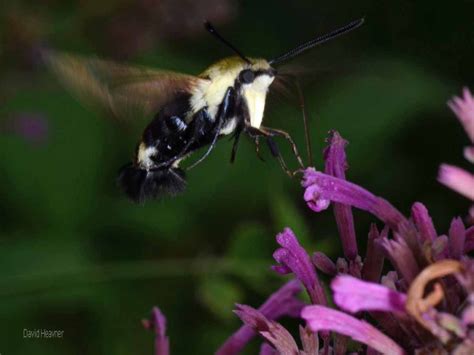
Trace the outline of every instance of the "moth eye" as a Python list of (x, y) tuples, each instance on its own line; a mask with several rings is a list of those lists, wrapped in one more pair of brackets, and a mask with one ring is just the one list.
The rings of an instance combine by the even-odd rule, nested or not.
[(243, 70), (240, 74), (240, 81), (245, 84), (248, 84), (253, 82), (255, 78), (255, 75), (253, 71), (249, 69), (245, 70)]

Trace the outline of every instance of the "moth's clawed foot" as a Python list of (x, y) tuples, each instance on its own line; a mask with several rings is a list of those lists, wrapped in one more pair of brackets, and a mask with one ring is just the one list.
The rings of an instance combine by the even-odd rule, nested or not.
[(259, 137), (258, 135), (254, 140), (255, 140), (255, 151), (258, 158), (260, 160), (263, 162), (265, 162), (265, 160), (261, 154), (260, 146), (260, 142)]

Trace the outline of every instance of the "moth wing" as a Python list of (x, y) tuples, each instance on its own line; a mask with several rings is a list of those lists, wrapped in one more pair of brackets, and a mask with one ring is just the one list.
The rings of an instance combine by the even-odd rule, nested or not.
[(90, 58), (52, 51), (47, 51), (44, 55), (45, 61), (51, 69), (76, 98), (87, 106), (99, 110), (120, 121), (129, 122), (154, 115), (163, 105), (178, 94), (190, 92), (200, 81), (205, 80), (194, 76), (163, 70), (156, 70), (138, 66), (134, 67), (96, 58)]

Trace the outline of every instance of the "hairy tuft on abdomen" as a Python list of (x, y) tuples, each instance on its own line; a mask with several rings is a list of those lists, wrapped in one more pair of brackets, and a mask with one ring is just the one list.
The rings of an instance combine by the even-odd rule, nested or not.
[(183, 192), (186, 187), (185, 173), (182, 169), (169, 167), (158, 169), (145, 170), (138, 167), (131, 163), (129, 163), (120, 170), (117, 181), (123, 192), (134, 202), (141, 203), (151, 199), (159, 199), (167, 195), (173, 196)]

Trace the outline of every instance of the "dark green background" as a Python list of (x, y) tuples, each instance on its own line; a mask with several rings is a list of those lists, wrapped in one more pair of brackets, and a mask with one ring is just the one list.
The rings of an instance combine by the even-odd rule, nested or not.
[[(215, 20), (222, 32), (249, 56), (275, 56), (303, 41), (365, 15), (366, 25), (352, 34), (316, 49), (303, 60), (313, 79), (305, 88), (316, 166), (322, 168), (321, 152), (328, 129), (337, 129), (351, 143), (348, 147), (349, 178), (389, 200), (407, 214), (413, 201), (423, 201), (430, 210), (440, 234), (445, 233), (453, 215), (464, 215), (469, 202), (435, 182), (439, 163), (447, 162), (464, 165), (461, 152), (468, 139), (445, 103), (466, 84), (474, 88), (474, 5), (472, 1), (435, 2), (431, 1), (220, 1), (231, 9), (231, 15), (221, 17), (213, 1), (170, 1), (167, 12), (151, 11), (163, 1), (75, 1), (44, 0), (38, 1), (5, 1), (0, 6), (0, 117), (3, 129), (0, 138), (0, 354), (152, 354), (152, 335), (141, 328), (140, 320), (157, 304), (168, 317), (172, 354), (210, 354), (241, 324), (231, 312), (236, 301), (257, 306), (284, 281), (269, 270), (276, 245), (274, 235), (289, 225), (309, 251), (322, 250), (334, 258), (342, 253), (331, 211), (315, 215), (305, 207), (298, 179), (289, 179), (266, 151), (266, 163), (257, 160), (250, 140), (243, 140), (234, 166), (229, 164), (231, 142), (223, 140), (205, 162), (188, 174), (188, 191), (178, 198), (137, 206), (124, 199), (115, 185), (116, 170), (130, 159), (139, 137), (83, 108), (38, 64), (37, 48), (41, 45), (196, 74), (215, 61), (231, 53), (199, 27), (186, 32), (179, 22), (200, 22), (204, 16)], [(286, 99), (269, 100), (264, 124), (290, 131), (304, 152), (303, 126), (299, 109)], [(17, 115), (40, 114), (48, 121), (49, 135), (43, 143), (33, 143), (5, 128)], [(47, 328), (66, 331), (62, 340), (22, 339), (23, 329)], [(363, 247), (371, 216), (356, 211), (358, 239)], [(292, 167), (296, 167), (293, 157), (285, 147), (284, 153)], [(117, 27), (123, 29), (122, 37), (113, 35)]]

